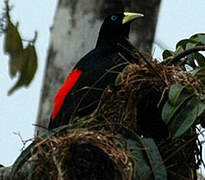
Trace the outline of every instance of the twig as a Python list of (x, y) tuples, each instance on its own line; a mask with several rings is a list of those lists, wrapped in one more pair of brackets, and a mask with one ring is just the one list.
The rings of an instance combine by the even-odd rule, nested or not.
[(16, 134), (20, 139), (23, 145), (23, 148), (22, 146), (21, 151), (23, 151), (25, 147), (28, 142), (33, 140), (33, 138), (32, 138), (25, 140), (23, 139), (19, 131), (17, 134), (17, 132), (13, 132), (15, 136)]
[(64, 174), (62, 171), (60, 164), (58, 164), (58, 160), (57, 160), (56, 156), (53, 156), (53, 161), (56, 166), (56, 167), (58, 174), (58, 180), (64, 180), (63, 175), (64, 177), (63, 173)]
[[(160, 78), (162, 82), (166, 85), (166, 81), (165, 83), (161, 76), (149, 62), (150, 61), (146, 61), (148, 60), (141, 54), (143, 53), (140, 53), (140, 52), (136, 50), (137, 51), (133, 52), (128, 49), (121, 44), (118, 44), (118, 45), (130, 53), (130, 54), (134, 59), (138, 59), (142, 58), (143, 60), (155, 74)], [(136, 57), (137, 54), (138, 57)]]
[(33, 126), (38, 127), (43, 129), (48, 130), (48, 128), (44, 126), (37, 124), (32, 124)]
[(205, 132), (205, 130), (201, 132), (200, 133), (195, 135), (185, 143), (181, 146), (175, 151), (171, 153), (168, 157), (164, 159), (164, 162), (166, 162), (180, 151), (186, 147), (186, 146), (190, 145), (190, 143), (194, 140), (195, 140), (196, 137), (201, 134)]
[(167, 85), (163, 78), (161, 76), (155, 69), (151, 64), (152, 63), (148, 63), (150, 62), (142, 55), (142, 52), (141, 54), (138, 50), (137, 52), (141, 57), (146, 64), (147, 64), (150, 69), (151, 70), (159, 77), (164, 84), (165, 85)]

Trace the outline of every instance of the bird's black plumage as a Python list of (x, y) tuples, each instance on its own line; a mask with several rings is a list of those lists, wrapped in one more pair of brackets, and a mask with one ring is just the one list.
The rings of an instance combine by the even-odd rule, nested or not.
[[(121, 55), (130, 60), (128, 51), (121, 47), (123, 46), (127, 48), (131, 51), (133, 47), (130, 44), (127, 39), (128, 39), (130, 28), (130, 24), (135, 18), (131, 19), (126, 22), (125, 19), (126, 13), (117, 13), (105, 18), (100, 30), (96, 46), (93, 50), (83, 57), (76, 65), (73, 70), (73, 71), (77, 70), (80, 71), (79, 77), (63, 99), (63, 102), (55, 116), (52, 116), (49, 125), (49, 129), (52, 129), (68, 123), (70, 119), (76, 116), (80, 117), (89, 114), (95, 110), (97, 106), (103, 91), (108, 85), (113, 85), (118, 74), (126, 66), (126, 62)], [(58, 104), (58, 96), (60, 96), (62, 92), (59, 91), (55, 99), (54, 104), (54, 108), (53, 112), (56, 111), (55, 108), (56, 104)], [(64, 89), (66, 89), (64, 84)]]

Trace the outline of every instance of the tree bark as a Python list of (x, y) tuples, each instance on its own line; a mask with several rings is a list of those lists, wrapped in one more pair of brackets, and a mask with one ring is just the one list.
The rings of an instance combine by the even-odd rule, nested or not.
[(22, 168), (16, 173), (15, 177), (11, 179), (10, 175), (11, 169), (13, 167), (1, 167), (0, 170), (0, 180), (25, 180), (29, 179), (29, 173), (31, 170), (31, 161), (29, 161), (22, 167), (24, 168)]
[(43, 84), (40, 104), (37, 122), (36, 133), (41, 134), (47, 130), (40, 127), (47, 127), (52, 107), (53, 98), (73, 66), (78, 60), (95, 46), (99, 29), (105, 16), (113, 12), (125, 10), (130, 11), (140, 12), (144, 14), (144, 18), (140, 19), (132, 25), (130, 36), (130, 39), (137, 48), (144, 51), (151, 52), (153, 42), (154, 38), (160, 4), (160, 0), (145, 0), (143, 1), (119, 0), (112, 1), (108, 0), (88, 0), (84, 1), (74, 0), (61, 0), (58, 5), (51, 33), (50, 48), (48, 54), (44, 80)]

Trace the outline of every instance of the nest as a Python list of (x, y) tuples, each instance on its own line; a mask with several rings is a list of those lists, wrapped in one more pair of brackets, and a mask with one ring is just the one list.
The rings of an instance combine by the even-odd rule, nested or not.
[[(39, 177), (47, 179), (48, 176), (50, 180), (63, 179), (96, 179), (100, 180), (107, 179), (114, 180), (114, 179), (118, 180), (122, 179), (131, 180), (132, 175), (133, 171), (130, 160), (130, 155), (124, 143), (124, 149), (117, 144), (121, 140), (113, 134), (103, 130), (99, 131), (92, 131), (85, 129), (77, 129), (75, 130), (69, 130), (66, 134), (56, 137), (54, 136), (45, 140), (38, 138), (36, 140), (37, 156), (37, 160), (34, 164), (35, 170), (33, 177)], [(121, 146), (123, 143), (121, 141)]]
[(111, 129), (113, 133), (116, 129), (116, 124), (118, 124), (118, 130), (120, 127), (126, 127), (126, 129), (131, 129), (139, 135), (143, 135), (145, 137), (149, 137), (157, 139), (167, 138), (168, 134), (168, 130), (166, 125), (162, 122), (161, 117), (161, 112), (164, 105), (168, 98), (168, 91), (171, 85), (175, 84), (186, 85), (188, 84), (192, 86), (197, 90), (197, 94), (201, 94), (204, 90), (204, 85), (195, 77), (190, 73), (184, 70), (183, 67), (177, 66), (168, 66), (164, 64), (159, 64), (155, 59), (151, 59), (148, 61), (149, 65), (146, 62), (141, 60), (140, 64), (130, 64), (121, 72), (116, 80), (116, 87), (112, 88), (107, 88), (104, 92), (102, 99), (96, 114), (98, 117), (102, 117), (102, 121), (111, 122), (111, 127), (114, 122), (115, 126)]
[[(154, 138), (166, 165), (170, 173), (170, 177), (172, 177), (176, 163), (180, 163), (182, 168), (189, 167), (190, 172), (194, 172), (202, 161), (201, 154), (201, 149), (197, 146), (196, 141), (199, 143), (196, 132), (195, 126), (181, 138), (173, 141), (165, 139), (169, 136), (167, 125), (161, 119), (161, 114), (162, 108), (168, 97), (168, 90), (172, 84), (179, 84), (184, 86), (188, 84), (195, 88), (198, 94), (203, 93), (204, 87), (200, 81), (182, 67), (178, 66), (170, 66), (160, 63), (150, 58), (148, 63), (141, 59), (140, 64), (130, 64), (121, 72), (116, 80), (116, 86), (107, 88), (104, 92), (98, 107), (95, 112), (87, 117), (77, 118), (70, 122), (71, 129), (62, 134), (45, 139), (36, 138), (37, 155), (37, 159), (35, 163), (35, 170), (34, 175), (43, 179), (66, 179), (73, 180), (77, 179), (86, 180), (97, 180), (105, 179), (130, 180), (135, 179), (136, 175), (133, 169), (133, 160), (129, 148), (126, 144), (126, 139), (130, 138), (136, 140), (141, 136)], [(182, 171), (181, 176), (185, 176)]]

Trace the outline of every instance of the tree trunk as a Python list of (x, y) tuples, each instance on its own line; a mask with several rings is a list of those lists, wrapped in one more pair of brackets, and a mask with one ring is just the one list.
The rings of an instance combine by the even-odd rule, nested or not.
[(52, 107), (52, 102), (55, 94), (65, 79), (67, 75), (73, 66), (78, 60), (95, 46), (99, 29), (105, 16), (113, 12), (125, 10), (130, 11), (140, 12), (144, 14), (144, 18), (140, 19), (133, 23), (130, 35), (130, 38), (134, 45), (138, 48), (145, 51), (151, 52), (157, 22), (158, 12), (160, 4), (160, 0), (149, 0), (139, 1), (123, 0), (123, 2), (119, 0), (112, 1), (108, 0), (88, 0), (84, 1), (72, 0), (61, 0), (58, 5), (51, 34), (50, 48), (48, 54), (47, 64), (45, 74), (42, 90), (41, 99), (37, 121), (36, 133), (42, 134), (46, 130), (40, 127), (47, 127)]

